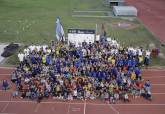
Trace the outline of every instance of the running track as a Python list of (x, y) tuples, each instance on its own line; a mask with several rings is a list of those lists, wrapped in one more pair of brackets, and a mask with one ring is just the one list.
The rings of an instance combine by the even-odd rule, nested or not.
[[(65, 102), (52, 99), (45, 99), (40, 103), (39, 104), (34, 101), (29, 101), (31, 100), (17, 98), (15, 99), (11, 97), (11, 92), (13, 88), (5, 92), (1, 90), (0, 93), (0, 114), (152, 114), (165, 114), (165, 69), (163, 70), (154, 70), (151, 69), (143, 71), (143, 77), (146, 81), (148, 79), (152, 82), (152, 86), (153, 100), (152, 102), (143, 99), (143, 98), (132, 99), (130, 103), (124, 103), (120, 101), (117, 102), (117, 104), (106, 104), (103, 102), (99, 100), (91, 101), (77, 101), (77, 100), (70, 102)], [(10, 75), (13, 70), (13, 69), (4, 68), (0, 68), (0, 80), (5, 79), (10, 80)]]
[(159, 38), (159, 40), (165, 43), (165, 31), (164, 33), (165, 27), (165, 0), (126, 0), (126, 1), (128, 5), (132, 5), (136, 7), (138, 10), (138, 16), (143, 22), (146, 26), (148, 28)]

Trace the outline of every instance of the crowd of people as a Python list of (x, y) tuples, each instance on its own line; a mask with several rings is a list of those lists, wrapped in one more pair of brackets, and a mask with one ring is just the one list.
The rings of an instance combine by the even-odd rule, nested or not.
[(93, 43), (87, 43), (84, 41), (81, 46), (76, 47), (72, 44), (67, 45), (61, 42), (54, 42), (52, 41), (50, 46), (46, 45), (37, 45), (39, 46), (32, 45), (28, 47), (18, 54), (18, 56), (20, 63), (16, 70), (13, 73), (11, 77), (12, 82), (16, 84), (16, 91), (13, 92), (13, 97), (17, 97), (19, 95), (23, 98), (36, 99), (40, 101), (44, 98), (48, 98), (50, 97), (65, 100), (82, 99), (80, 100), (93, 99), (102, 99), (107, 102), (114, 103), (119, 100), (123, 100), (125, 102), (130, 102), (130, 97), (135, 98), (142, 96), (147, 99), (151, 99), (151, 85), (149, 80), (143, 81), (141, 67), (144, 65), (148, 66), (150, 62), (150, 52), (141, 48), (126, 47), (122, 47), (116, 40), (112, 40), (108, 41), (104, 40), (101, 41), (96, 41)]

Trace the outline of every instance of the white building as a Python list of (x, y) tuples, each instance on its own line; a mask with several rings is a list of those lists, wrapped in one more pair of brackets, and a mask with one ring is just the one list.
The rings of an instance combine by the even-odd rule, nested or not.
[(113, 6), (113, 12), (115, 16), (137, 16), (138, 11), (137, 10), (134, 6)]

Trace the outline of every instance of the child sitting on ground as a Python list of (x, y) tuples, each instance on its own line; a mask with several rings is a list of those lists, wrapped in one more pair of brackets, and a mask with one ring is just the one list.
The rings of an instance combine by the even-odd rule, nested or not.
[(13, 91), (12, 93), (12, 97), (15, 98), (17, 98), (18, 94), (18, 91)]
[(125, 93), (124, 96), (124, 102), (129, 102), (129, 97), (127, 93)]
[(2, 90), (6, 90), (5, 91), (9, 89), (9, 84), (7, 80), (3, 80), (2, 83)]

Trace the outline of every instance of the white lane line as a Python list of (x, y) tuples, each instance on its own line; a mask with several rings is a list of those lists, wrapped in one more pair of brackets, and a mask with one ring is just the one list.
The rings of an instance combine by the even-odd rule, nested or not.
[(159, 78), (165, 78), (165, 76), (142, 76), (142, 78), (146, 79)]
[(159, 71), (157, 72), (161, 71), (165, 71), (165, 69), (143, 69), (141, 70), (145, 72), (150, 71)]
[(85, 99), (84, 105), (84, 109), (83, 114), (86, 114), (86, 101)]
[(159, 86), (165, 86), (165, 84), (152, 84), (150, 85)]
[(76, 107), (71, 109), (73, 112), (79, 112), (81, 109), (79, 107)]
[(54, 107), (53, 107), (51, 109), (54, 113)]
[(165, 95), (165, 93), (151, 93), (154, 95)]
[(38, 112), (39, 106), (40, 108), (40, 103), (37, 103), (37, 105), (34, 111), (34, 112)]
[(113, 104), (110, 104), (110, 108), (117, 114), (119, 114), (119, 111), (115, 108), (111, 105)]
[(0, 74), (0, 76), (9, 76), (13, 74), (11, 73), (7, 74)]
[(70, 103), (68, 104), (69, 106), (68, 107), (67, 114), (70, 114)]
[(15, 67), (0, 67), (0, 69), (13, 69), (13, 70), (17, 68)]
[[(126, 106), (128, 105), (129, 106), (133, 105), (131, 106), (145, 105), (149, 106), (152, 105), (150, 106), (156, 105), (161, 106), (165, 106), (165, 104), (162, 103), (162, 104), (157, 103), (153, 104), (148, 104), (150, 103), (146, 104), (148, 103), (144, 104), (139, 104), (141, 103), (137, 104), (123, 104), (125, 103), (121, 104), (107, 104), (103, 103), (99, 104), (95, 103), (85, 103), (85, 104), (89, 105), (93, 105), (96, 106), (94, 105), (99, 106), (104, 106), (108, 105), (117, 106), (123, 106), (121, 105)], [(69, 104), (78, 105), (76, 104), (80, 105), (84, 105), (84, 103), (75, 103), (63, 102), (57, 102), (59, 101), (55, 102), (47, 102), (49, 101), (45, 102), (43, 101), (39, 104)], [(0, 101), (0, 103), (7, 103), (5, 102), (10, 103), (36, 103), (36, 101)]]
[(5, 90), (7, 91), (3, 90), (0, 90), (0, 92), (4, 92), (5, 93), (9, 92), (13, 92), (13, 90)]
[(1, 114), (17, 114), (15, 113), (0, 113)]
[(98, 104), (90, 103), (87, 105), (92, 105), (96, 106), (94, 105), (99, 106), (104, 106), (108, 105), (117, 106), (142, 106), (140, 105), (147, 106), (165, 106), (165, 104)]
[(1, 111), (2, 112), (4, 112), (7, 108), (9, 104), (9, 101), (3, 108)]

